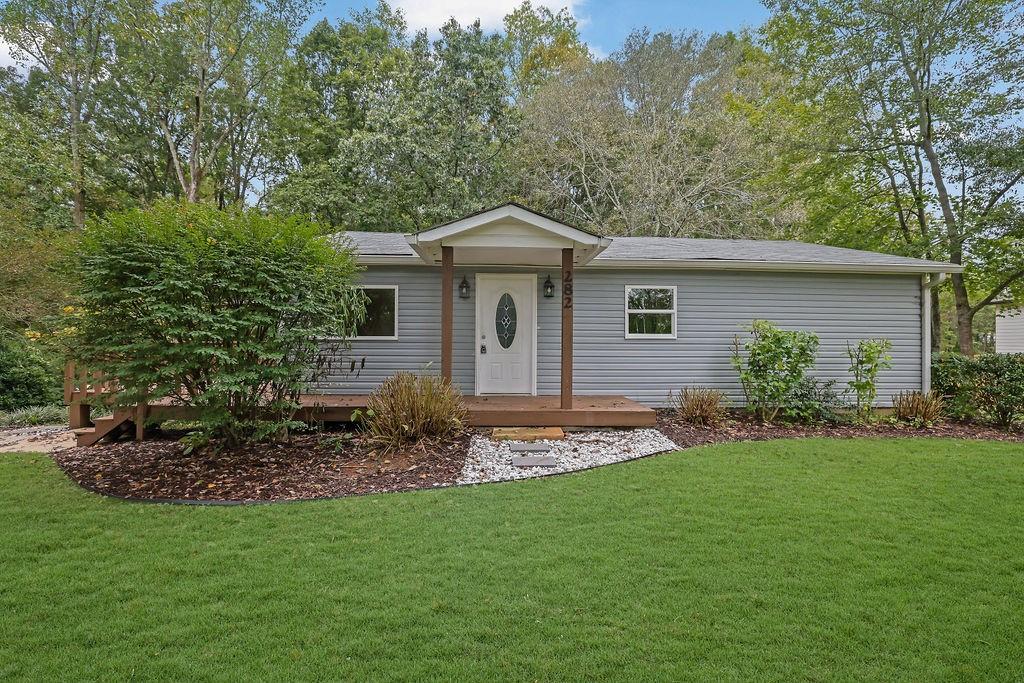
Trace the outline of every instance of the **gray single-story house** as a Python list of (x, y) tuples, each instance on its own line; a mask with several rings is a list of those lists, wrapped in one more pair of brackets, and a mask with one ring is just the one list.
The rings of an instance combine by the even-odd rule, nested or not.
[(822, 338), (815, 375), (838, 380), (843, 387), (848, 378), (847, 344), (866, 338), (891, 339), (893, 365), (880, 376), (880, 403), (886, 405), (897, 391), (929, 389), (930, 288), (958, 265), (798, 242), (644, 237), (604, 237), (510, 203), (413, 234), (347, 231), (333, 236), (337, 243), (353, 247), (363, 268), (361, 283), (369, 297), (368, 317), (341, 363), (317, 388), (323, 394), (366, 394), (397, 371), (442, 373), (467, 396), (559, 396), (562, 409), (587, 396), (623, 396), (648, 406), (663, 406), (671, 393), (687, 386), (716, 387), (739, 405), (744, 397), (730, 361), (733, 339), (756, 319), (768, 319), (785, 328), (813, 331)]
[(1012, 353), (1024, 353), (1024, 308), (1015, 307), (1008, 302), (999, 302), (997, 306), (997, 314), (995, 324), (995, 352), (1007, 354)]

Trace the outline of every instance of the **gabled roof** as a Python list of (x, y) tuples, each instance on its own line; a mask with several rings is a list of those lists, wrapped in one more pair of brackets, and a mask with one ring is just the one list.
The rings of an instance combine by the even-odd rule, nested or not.
[(442, 246), (459, 249), (461, 262), (476, 264), (483, 263), (533, 265), (550, 265), (558, 262), (560, 249), (572, 249), (576, 265), (584, 265), (606, 248), (610, 240), (513, 203), (507, 203), (406, 236), (406, 240), (427, 264), (440, 262)]
[(571, 243), (585, 255), (577, 263), (593, 268), (662, 268), (806, 271), (868, 273), (942, 273), (961, 272), (963, 267), (947, 263), (795, 241), (743, 240), (655, 237), (626, 237), (604, 238), (513, 203), (509, 203), (413, 234), (351, 231), (334, 235), (334, 239), (352, 245), (364, 264), (397, 264), (412, 265), (436, 263), (440, 245), (444, 242), (452, 243), (487, 224), (499, 224), (503, 221), (518, 221)]

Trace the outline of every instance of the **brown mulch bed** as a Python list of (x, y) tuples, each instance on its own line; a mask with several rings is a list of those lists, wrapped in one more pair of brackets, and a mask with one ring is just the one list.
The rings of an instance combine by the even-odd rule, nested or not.
[[(128, 441), (55, 451), (50, 457), (74, 482), (97, 493), (128, 499), (173, 502), (227, 503), (305, 500), (453, 486), (465, 465), (471, 433), (444, 444), (434, 444), (415, 451), (384, 458), (376, 453), (351, 432), (299, 435), (288, 444), (250, 446), (237, 451), (214, 453), (210, 449), (186, 455), (173, 432), (144, 442)], [(716, 428), (699, 427), (680, 421), (671, 411), (659, 410), (657, 428), (682, 449), (720, 443), (810, 437), (848, 438), (867, 437), (901, 438), (934, 437), (1024, 442), (1024, 432), (1008, 432), (980, 425), (947, 423), (920, 430), (883, 421), (872, 425), (822, 425), (814, 426), (765, 424), (738, 412)]]
[(959, 423), (942, 423), (932, 427), (919, 429), (906, 425), (898, 425), (884, 420), (870, 425), (845, 424), (833, 425), (800, 425), (766, 424), (745, 413), (736, 413), (717, 427), (699, 427), (679, 420), (671, 411), (659, 410), (657, 428), (682, 449), (703, 445), (741, 441), (761, 441), (777, 439), (814, 437), (837, 438), (877, 437), (882, 438), (903, 438), (926, 437), (1024, 442), (1024, 432), (1010, 432), (983, 425)]
[(102, 494), (131, 499), (161, 501), (240, 502), (303, 500), (447, 486), (454, 484), (462, 469), (468, 449), (469, 435), (418, 451), (382, 457), (363, 444), (356, 435), (343, 434), (299, 435), (288, 444), (250, 446), (236, 451), (216, 453), (209, 450), (185, 455), (181, 444), (173, 438), (159, 438), (141, 442), (129, 441), (56, 451), (51, 456), (58, 466), (72, 479), (85, 488)]

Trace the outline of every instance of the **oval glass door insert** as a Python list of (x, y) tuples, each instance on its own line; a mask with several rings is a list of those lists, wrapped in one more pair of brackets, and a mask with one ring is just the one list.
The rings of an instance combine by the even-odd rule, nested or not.
[(509, 293), (505, 293), (500, 298), (497, 305), (495, 317), (495, 325), (498, 341), (502, 348), (508, 349), (512, 344), (516, 335), (517, 319), (516, 307), (513, 299)]

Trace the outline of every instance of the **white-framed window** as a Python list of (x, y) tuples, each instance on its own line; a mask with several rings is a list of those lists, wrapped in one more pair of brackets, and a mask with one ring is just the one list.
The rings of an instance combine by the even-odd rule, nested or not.
[(625, 339), (676, 339), (676, 286), (641, 285), (626, 285), (625, 290)]
[(363, 322), (358, 325), (355, 339), (378, 340), (398, 340), (398, 285), (364, 285), (359, 287), (367, 297), (366, 308), (366, 316)]

